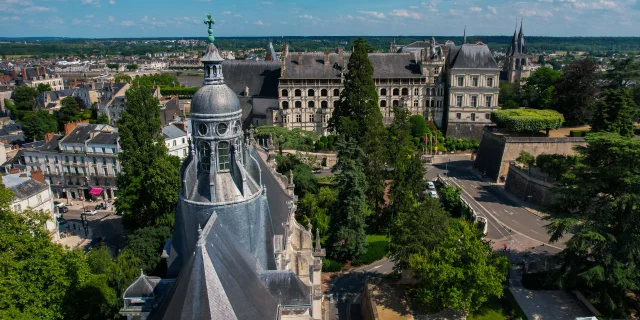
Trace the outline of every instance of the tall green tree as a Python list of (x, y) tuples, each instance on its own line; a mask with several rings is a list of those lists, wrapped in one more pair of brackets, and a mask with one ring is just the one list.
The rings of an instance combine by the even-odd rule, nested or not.
[(45, 92), (50, 91), (52, 91), (50, 84), (45, 83), (41, 83), (37, 85), (36, 90), (38, 95), (40, 95)]
[(11, 110), (13, 119), (18, 120), (18, 121), (22, 120), (27, 113), (33, 110), (37, 96), (37, 91), (33, 88), (25, 85), (21, 85), (16, 87), (12, 94), (12, 98), (14, 102), (15, 110)]
[(597, 65), (593, 59), (588, 58), (573, 62), (564, 68), (561, 76), (556, 83), (557, 98), (552, 108), (564, 115), (566, 124), (572, 126), (587, 124), (591, 119), (593, 115), (593, 102), (600, 90), (598, 84)]
[(118, 214), (123, 215), (123, 222), (126, 228), (132, 229), (155, 224), (157, 220), (170, 214), (174, 211), (177, 200), (177, 191), (179, 187), (179, 168), (180, 160), (176, 157), (167, 155), (167, 151), (161, 131), (161, 124), (159, 104), (158, 100), (152, 96), (150, 91), (144, 87), (133, 87), (126, 92), (127, 106), (119, 123), (119, 132), (121, 151), (118, 156), (122, 166), (122, 172), (118, 177), (117, 182), (119, 193), (114, 205)]
[(631, 95), (630, 89), (626, 88), (620, 88), (618, 89), (605, 89), (603, 98), (597, 101), (595, 114), (592, 120), (592, 131), (598, 132), (600, 131), (616, 133), (620, 135), (630, 137), (634, 135), (634, 130), (633, 121), (638, 111)]
[(350, 57), (345, 76), (344, 88), (336, 105), (329, 123), (329, 128), (344, 136), (346, 142), (353, 138), (363, 148), (365, 157), (363, 163), (368, 185), (367, 192), (369, 203), (375, 212), (380, 214), (382, 210), (384, 188), (385, 146), (385, 130), (382, 120), (382, 116), (378, 104), (378, 97), (373, 76), (373, 67), (368, 56), (369, 47), (364, 39), (358, 37), (353, 44), (354, 50)]
[(525, 107), (531, 107), (539, 109), (547, 109), (554, 103), (556, 96), (556, 90), (555, 86), (557, 81), (562, 76), (561, 72), (548, 67), (540, 67), (533, 72), (526, 80), (526, 84), (522, 88), (522, 101), (521, 105)]
[(56, 112), (56, 116), (58, 120), (58, 125), (59, 131), (64, 131), (64, 126), (66, 123), (78, 121), (84, 119), (78, 101), (73, 97), (64, 97), (61, 102), (61, 106), (60, 110)]
[(325, 235), (329, 231), (330, 223), (330, 214), (329, 210), (333, 207), (337, 199), (337, 191), (328, 187), (321, 187), (317, 194), (309, 192), (305, 193), (304, 195), (297, 204), (298, 208), (298, 213), (304, 216), (304, 223), (310, 222), (313, 226), (313, 227), (318, 229), (321, 235)]
[(440, 198), (444, 208), (448, 211), (451, 216), (457, 217), (461, 217), (461, 190), (460, 188), (447, 185), (440, 189)]
[(634, 82), (637, 84), (640, 80), (640, 63), (633, 57), (623, 59), (611, 60), (611, 68), (603, 74), (604, 80), (607, 81), (607, 87), (613, 89), (625, 88)]
[(30, 115), (24, 120), (23, 125), (24, 134), (29, 141), (33, 139), (38, 140), (42, 140), (45, 134), (58, 131), (58, 123), (55, 117), (46, 111), (39, 111)]
[(341, 171), (336, 175), (335, 184), (338, 191), (337, 199), (331, 211), (330, 234), (328, 244), (330, 248), (329, 252), (332, 257), (339, 261), (353, 260), (365, 253), (367, 248), (366, 233), (366, 216), (370, 213), (366, 201), (367, 184), (362, 162), (363, 156), (362, 151), (353, 140), (346, 143), (340, 137), (338, 162), (334, 168)]
[(626, 318), (629, 314), (629, 309), (626, 303), (629, 298), (628, 293), (640, 290), (640, 250), (640, 204), (640, 140), (621, 137), (617, 135), (601, 133), (586, 136), (588, 146), (578, 148), (580, 156), (579, 164), (571, 168), (568, 174), (562, 175), (558, 187), (554, 190), (555, 200), (549, 209), (550, 213), (548, 230), (551, 236), (551, 241), (556, 241), (570, 233), (574, 234), (566, 243), (566, 248), (558, 256), (562, 264), (559, 280), (561, 287), (568, 289), (576, 288), (582, 290), (597, 306), (599, 310), (609, 317)]
[(409, 258), (409, 266), (413, 272), (418, 282), (413, 290), (414, 300), (437, 310), (448, 308), (465, 312), (473, 312), (479, 308), (492, 297), (501, 297), (503, 293), (503, 283), (506, 279), (507, 272), (509, 265), (507, 258), (501, 255), (493, 253), (488, 243), (483, 238), (482, 232), (471, 223), (461, 219), (452, 219), (444, 235), (431, 250), (421, 253), (412, 254)]

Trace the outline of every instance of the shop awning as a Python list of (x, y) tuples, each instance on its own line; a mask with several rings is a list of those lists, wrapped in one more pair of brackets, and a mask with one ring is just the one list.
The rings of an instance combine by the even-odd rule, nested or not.
[(102, 188), (93, 188), (88, 192), (92, 195), (98, 195), (102, 194), (103, 190)]

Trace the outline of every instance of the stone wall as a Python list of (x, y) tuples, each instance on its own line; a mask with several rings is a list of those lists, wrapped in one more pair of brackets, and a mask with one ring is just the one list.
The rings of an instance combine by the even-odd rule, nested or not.
[(487, 125), (486, 123), (480, 123), (476, 124), (470, 123), (455, 123), (449, 122), (446, 129), (446, 136), (450, 136), (457, 139), (457, 138), (474, 139), (481, 141), (483, 137), (484, 129)]
[(525, 170), (519, 169), (514, 163), (509, 165), (507, 179), (505, 185), (505, 189), (522, 200), (538, 205), (545, 205), (550, 204), (553, 199), (553, 193), (550, 191), (554, 184), (537, 179), (537, 177), (531, 176)]
[(541, 154), (552, 154), (575, 155), (574, 146), (586, 146), (586, 142), (584, 138), (567, 137), (554, 138), (544, 137), (517, 137), (491, 132), (485, 130), (483, 135), (474, 166), (476, 168), (487, 176), (496, 181), (506, 179), (509, 168), (509, 163), (517, 158), (521, 151), (526, 151), (535, 157)]

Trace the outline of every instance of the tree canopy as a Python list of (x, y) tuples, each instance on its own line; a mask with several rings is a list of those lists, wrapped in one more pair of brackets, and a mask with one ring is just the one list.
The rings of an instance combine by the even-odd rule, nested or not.
[(592, 131), (596, 132), (603, 131), (616, 133), (620, 135), (630, 137), (634, 135), (634, 128), (633, 121), (638, 113), (638, 109), (633, 99), (629, 88), (620, 88), (616, 89), (604, 89), (604, 97), (596, 102), (596, 109), (595, 114), (592, 120)]
[(58, 123), (55, 116), (46, 111), (39, 111), (30, 115), (24, 120), (23, 124), (23, 128), (25, 136), (29, 139), (42, 140), (47, 133), (52, 132), (58, 132)]
[(553, 130), (561, 127), (564, 120), (563, 115), (554, 110), (522, 109), (511, 109), (507, 110), (500, 110), (492, 112), (490, 119), (500, 127), (505, 128), (510, 131), (515, 133), (526, 132), (538, 132), (542, 130)]
[(555, 85), (557, 93), (554, 104), (551, 108), (563, 114), (567, 125), (571, 125), (575, 126), (589, 123), (593, 115), (593, 102), (600, 90), (598, 83), (598, 76), (596, 72), (597, 65), (593, 59), (588, 58), (573, 62), (564, 67), (562, 75), (557, 81)]
[(544, 66), (537, 69), (525, 80), (525, 84), (522, 88), (522, 92), (524, 95), (521, 106), (539, 109), (548, 109), (553, 105), (556, 92), (555, 84), (561, 78), (562, 72)]
[(553, 190), (555, 197), (550, 209), (548, 232), (551, 236), (551, 241), (556, 241), (570, 233), (574, 234), (566, 243), (566, 248), (558, 256), (563, 266), (558, 273), (560, 287), (567, 289), (579, 288), (606, 316), (617, 318), (627, 318), (629, 314), (628, 299), (629, 292), (640, 290), (640, 269), (638, 265), (640, 258), (640, 223), (640, 182), (640, 140), (621, 137), (610, 133), (586, 135), (588, 146), (577, 148), (580, 156), (578, 164), (570, 168), (569, 172), (561, 177), (558, 187)]
[(317, 133), (297, 128), (290, 130), (286, 128), (274, 126), (261, 126), (256, 129), (255, 136), (259, 138), (272, 138), (273, 140), (274, 147), (278, 147), (280, 154), (285, 149), (305, 151), (313, 151), (314, 147), (314, 141), (318, 140), (319, 136)]

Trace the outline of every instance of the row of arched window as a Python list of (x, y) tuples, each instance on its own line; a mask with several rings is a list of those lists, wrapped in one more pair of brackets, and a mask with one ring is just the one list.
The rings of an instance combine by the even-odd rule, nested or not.
[[(316, 91), (314, 89), (310, 89), (308, 90), (307, 91), (307, 96), (312, 97), (316, 95)], [(294, 91), (294, 96), (299, 97), (303, 96), (302, 95), (302, 90), (298, 89), (297, 89), (295, 90)], [(328, 96), (329, 91), (327, 89), (324, 89), (320, 90), (320, 96)], [(286, 89), (282, 90), (281, 95), (283, 97), (288, 97), (289, 95), (289, 90)], [(334, 89), (333, 92), (333, 96), (340, 96), (340, 90), (338, 89)]]
[[(329, 102), (327, 101), (321, 101), (320, 103), (320, 107), (323, 108), (328, 108), (329, 106)], [(310, 108), (315, 108), (316, 106), (315, 102), (313, 101), (308, 101), (307, 103), (307, 107)], [(283, 101), (282, 104), (282, 109), (289, 109), (289, 102), (287, 101)], [(302, 108), (302, 102), (300, 101), (295, 101), (294, 104), (295, 108)]]
[[(431, 107), (436, 107), (436, 102), (435, 100), (431, 100), (431, 102), (427, 101), (426, 104), (427, 108), (430, 104)], [(387, 101), (385, 100), (381, 100), (379, 104), (380, 107), (383, 108), (387, 107)], [(396, 107), (400, 106), (400, 101), (398, 100), (393, 100), (392, 103), (392, 107)], [(418, 100), (414, 100), (413, 103), (413, 107), (420, 107), (419, 102)], [(440, 105), (439, 104), (438, 102), (438, 108)]]

